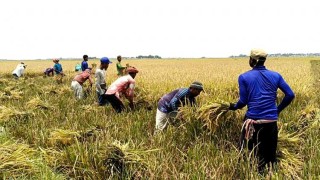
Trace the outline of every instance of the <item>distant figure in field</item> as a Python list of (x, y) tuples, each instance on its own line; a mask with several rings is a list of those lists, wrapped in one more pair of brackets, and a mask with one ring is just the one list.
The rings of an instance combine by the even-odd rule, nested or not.
[(55, 63), (53, 67), (54, 71), (56, 75), (56, 79), (57, 83), (62, 83), (62, 79), (64, 75), (63, 71), (62, 66), (59, 62), (59, 59), (54, 59), (53, 62)]
[(112, 107), (115, 109), (117, 113), (121, 113), (123, 111), (124, 107), (124, 106), (120, 98), (120, 95), (124, 95), (129, 101), (129, 105), (132, 110), (134, 109), (133, 99), (134, 95), (135, 81), (134, 79), (139, 71), (134, 67), (130, 67), (127, 69), (128, 75), (127, 75), (120, 77), (110, 85), (105, 94), (106, 94), (106, 100), (111, 103)]
[[(229, 109), (234, 110), (240, 109), (246, 106), (248, 107), (244, 120), (241, 136), (241, 149), (246, 147), (250, 151), (254, 151), (253, 153), (257, 158), (259, 172), (263, 173), (265, 166), (272, 167), (276, 161), (276, 155), (278, 136), (278, 131), (277, 122), (279, 114), (291, 103), (295, 96), (292, 90), (280, 74), (276, 72), (268, 70), (264, 65), (267, 56), (266, 52), (260, 49), (252, 49), (250, 55), (249, 64), (253, 69), (240, 75), (238, 79), (240, 96), (239, 101), (235, 104), (231, 103)], [(285, 95), (281, 103), (277, 106), (276, 102), (278, 89), (280, 89)]]
[(81, 70), (84, 71), (89, 68), (87, 61), (88, 61), (88, 55), (83, 55), (83, 60), (81, 64)]
[(117, 57), (118, 63), (116, 64), (117, 70), (117, 74), (119, 77), (124, 75), (124, 71), (126, 67), (123, 67), (121, 64), (122, 57), (120, 55), (118, 56)]
[(22, 62), (19, 64), (18, 64), (14, 71), (13, 70), (12, 74), (15, 79), (17, 79), (22, 76), (23, 76), (25, 70), (27, 65), (26, 65)]
[(177, 89), (165, 95), (160, 99), (158, 103), (158, 107), (156, 115), (156, 133), (161, 131), (165, 129), (168, 125), (169, 113), (173, 112), (178, 110), (179, 107), (188, 104), (192, 106), (196, 103), (195, 97), (197, 97), (203, 90), (203, 86), (201, 82), (195, 81), (188, 87), (190, 88), (183, 88)]
[(102, 106), (107, 104), (107, 102), (105, 94), (107, 89), (106, 78), (106, 70), (107, 70), (110, 63), (113, 63), (106, 57), (104, 57), (100, 59), (100, 67), (96, 69), (95, 76), (95, 80), (96, 90), (98, 98), (98, 103), (101, 107)]
[(75, 67), (75, 72), (77, 72), (81, 70), (81, 66), (78, 62)]
[(89, 68), (79, 74), (76, 75), (73, 80), (71, 84), (71, 87), (74, 91), (75, 97), (78, 99), (82, 99), (84, 96), (83, 89), (83, 85), (87, 79), (88, 81), (89, 79), (90, 87), (91, 89), (93, 82), (91, 76), (91, 68)]
[(54, 76), (54, 68), (50, 68), (52, 67), (48, 68), (44, 71), (44, 76)]

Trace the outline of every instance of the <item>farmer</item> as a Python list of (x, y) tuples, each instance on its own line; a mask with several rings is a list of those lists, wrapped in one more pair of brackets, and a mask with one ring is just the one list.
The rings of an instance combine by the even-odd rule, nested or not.
[(56, 80), (58, 83), (62, 83), (62, 78), (64, 75), (63, 71), (62, 66), (59, 62), (59, 59), (54, 59), (53, 62), (55, 63), (53, 67), (54, 70), (56, 75)]
[(25, 70), (27, 65), (25, 65), (22, 61), (20, 65), (19, 63), (13, 72), (12, 73), (12, 74), (15, 79), (17, 79), (22, 76), (23, 76)]
[(83, 60), (81, 64), (81, 70), (84, 71), (87, 69), (88, 69), (88, 62), (87, 64), (88, 59), (88, 55), (83, 55)]
[(75, 97), (78, 99), (82, 99), (84, 95), (83, 91), (83, 87), (82, 87), (86, 80), (89, 80), (90, 86), (91, 88), (93, 83), (91, 76), (91, 68), (89, 68), (87, 69), (81, 73), (75, 76), (71, 84), (71, 87), (74, 91)]
[(188, 102), (191, 106), (195, 105), (196, 101), (195, 102), (195, 97), (198, 96), (203, 89), (203, 86), (201, 82), (195, 81), (188, 87), (190, 88), (183, 88), (177, 89), (165, 95), (159, 100), (158, 105), (156, 116), (156, 132), (162, 131), (163, 130), (167, 127), (168, 123), (169, 113), (178, 110), (178, 107), (186, 105)]
[(117, 113), (121, 113), (125, 107), (120, 99), (120, 95), (124, 95), (129, 101), (129, 105), (132, 110), (134, 109), (133, 100), (133, 96), (135, 84), (135, 80), (134, 79), (139, 71), (134, 67), (128, 67), (127, 70), (128, 75), (127, 75), (120, 77), (110, 85), (105, 94), (106, 98), (107, 101), (111, 103), (112, 107), (116, 110)]
[(52, 67), (48, 68), (44, 71), (44, 76), (50, 76), (51, 73), (51, 76), (54, 76), (54, 68), (50, 68)]
[[(261, 174), (264, 170), (266, 165), (269, 167), (276, 162), (276, 153), (278, 137), (278, 131), (277, 124), (278, 116), (282, 110), (286, 108), (291, 102), (295, 96), (292, 90), (279, 73), (267, 70), (264, 64), (266, 60), (267, 54), (266, 52), (260, 49), (253, 49), (250, 55), (249, 64), (253, 69), (242, 74), (238, 77), (240, 96), (239, 101), (235, 104), (230, 104), (230, 110), (235, 110), (243, 108), (247, 105), (248, 107), (245, 117), (241, 135), (241, 149), (247, 145), (247, 147), (250, 151), (254, 149), (254, 153), (258, 159), (258, 169)], [(276, 105), (277, 91), (278, 87), (285, 95), (282, 101), (278, 106)]]
[(105, 96), (106, 95), (104, 95), (107, 89), (106, 80), (106, 70), (107, 70), (110, 63), (113, 63), (106, 57), (104, 57), (100, 59), (100, 67), (96, 69), (95, 76), (95, 82), (98, 99), (98, 104), (101, 106), (106, 105), (107, 103)]
[(120, 76), (118, 77), (123, 76), (124, 72), (124, 71), (126, 67), (123, 67), (121, 64), (122, 57), (120, 55), (118, 56), (117, 57), (118, 63), (116, 64), (117, 70), (117, 75)]

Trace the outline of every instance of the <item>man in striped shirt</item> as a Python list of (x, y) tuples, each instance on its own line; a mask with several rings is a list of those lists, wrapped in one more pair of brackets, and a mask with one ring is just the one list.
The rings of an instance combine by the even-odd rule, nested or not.
[(158, 107), (156, 115), (156, 131), (161, 131), (165, 129), (168, 124), (168, 121), (169, 113), (178, 110), (178, 107), (183, 106), (187, 104), (190, 104), (191, 106), (195, 105), (196, 101), (195, 102), (195, 97), (198, 96), (203, 89), (203, 87), (202, 83), (196, 81), (191, 84), (189, 88), (183, 88), (177, 89), (163, 96), (158, 103)]

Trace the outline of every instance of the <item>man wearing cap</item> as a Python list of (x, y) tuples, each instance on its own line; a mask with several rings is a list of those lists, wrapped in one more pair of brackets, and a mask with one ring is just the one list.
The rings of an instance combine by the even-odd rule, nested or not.
[(134, 109), (133, 100), (135, 81), (134, 79), (139, 71), (134, 67), (131, 67), (127, 68), (127, 75), (120, 77), (110, 85), (105, 94), (106, 98), (107, 101), (111, 103), (112, 107), (116, 110), (117, 113), (121, 113), (123, 111), (124, 107), (124, 106), (120, 98), (121, 95), (124, 95), (129, 101), (129, 105), (132, 110)]
[(17, 79), (22, 76), (23, 76), (25, 70), (27, 65), (25, 65), (22, 61), (20, 65), (19, 63), (13, 72), (12, 73), (12, 74), (15, 79)]
[(71, 87), (74, 91), (75, 97), (78, 99), (82, 99), (83, 97), (83, 87), (82, 87), (86, 80), (89, 80), (90, 86), (91, 88), (93, 83), (91, 76), (91, 68), (89, 68), (87, 69), (81, 73), (77, 75), (76, 75), (71, 84)]
[(203, 84), (197, 81), (196, 81), (191, 84), (189, 88), (183, 88), (177, 89), (163, 96), (158, 103), (158, 106), (156, 116), (156, 132), (162, 131), (163, 130), (167, 127), (168, 123), (169, 113), (178, 110), (178, 107), (186, 105), (188, 102), (191, 106), (195, 105), (196, 101), (195, 102), (195, 97), (198, 96), (203, 89)]
[(106, 57), (102, 57), (100, 60), (100, 67), (96, 69), (95, 76), (95, 80), (96, 90), (98, 98), (98, 103), (101, 107), (102, 106), (107, 104), (107, 99), (106, 101), (105, 95), (104, 95), (107, 89), (106, 80), (106, 70), (107, 70), (110, 63), (113, 63)]
[(88, 59), (88, 55), (83, 55), (83, 60), (81, 64), (81, 70), (84, 71), (87, 69), (88, 69), (88, 62), (87, 64)]
[[(293, 92), (289, 86), (279, 73), (273, 71), (267, 70), (264, 64), (266, 60), (267, 54), (266, 52), (260, 49), (253, 49), (250, 55), (249, 64), (253, 69), (240, 75), (238, 79), (240, 95), (239, 101), (235, 104), (230, 104), (230, 110), (235, 110), (240, 109), (246, 106), (249, 108), (246, 113), (241, 136), (241, 148), (247, 147), (250, 151), (254, 149), (254, 153), (258, 159), (258, 168), (259, 172), (263, 172), (266, 165), (269, 167), (276, 162), (276, 153), (278, 137), (278, 133), (277, 124), (278, 116), (282, 110), (286, 108), (291, 102), (295, 96)], [(277, 91), (278, 87), (285, 95), (282, 101), (278, 106), (276, 105)]]

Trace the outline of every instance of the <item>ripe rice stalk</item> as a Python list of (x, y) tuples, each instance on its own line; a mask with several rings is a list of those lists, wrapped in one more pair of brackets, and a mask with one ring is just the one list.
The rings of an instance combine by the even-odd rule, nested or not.
[(11, 120), (18, 120), (27, 118), (32, 115), (31, 113), (27, 112), (18, 111), (13, 108), (6, 107), (4, 106), (0, 106), (0, 123), (7, 122)]
[(67, 130), (57, 129), (53, 131), (50, 134), (49, 139), (48, 137), (49, 142), (48, 142), (50, 146), (63, 145), (69, 145), (75, 142), (78, 137), (80, 137), (80, 133), (76, 131)]
[(221, 103), (210, 103), (212, 104), (205, 105), (199, 108), (198, 112), (197, 113), (197, 119), (202, 121), (204, 122), (204, 126), (209, 129), (210, 133), (214, 133), (217, 129), (218, 126), (222, 123), (221, 120), (224, 115), (229, 111), (229, 104)]
[(26, 103), (26, 107), (30, 109), (53, 109), (53, 106), (51, 106), (46, 102), (42, 101), (39, 97), (37, 97), (32, 99)]
[(48, 166), (52, 167), (56, 167), (57, 164), (59, 160), (63, 157), (63, 153), (60, 151), (56, 151), (58, 150), (52, 149), (50, 148), (46, 149), (39, 147), (39, 149), (41, 153), (42, 158), (43, 158)]
[(299, 147), (301, 147), (302, 141), (300, 137), (302, 133), (298, 134), (294, 133), (289, 134), (284, 131), (282, 126), (279, 131), (278, 140), (278, 144), (277, 157), (279, 161), (279, 166), (282, 171), (285, 172), (284, 174), (288, 175), (288, 178), (301, 179), (299, 178), (303, 169), (303, 160), (302, 156), (299, 151)]
[(1, 99), (6, 100), (4, 99), (9, 99), (18, 100), (23, 98), (23, 92), (19, 91), (15, 91), (5, 90), (5, 92), (1, 93), (0, 98)]
[(148, 165), (144, 158), (143, 157), (147, 154), (151, 152), (158, 151), (157, 149), (144, 151), (142, 150), (134, 150), (129, 147), (129, 143), (127, 143), (123, 144), (118, 141), (116, 141), (111, 144), (107, 145), (106, 149), (101, 153), (103, 161), (103, 167), (104, 172), (110, 176), (114, 174), (122, 174), (125, 172), (130, 172), (134, 171), (136, 175), (139, 174), (144, 174), (144, 172), (148, 169)]
[(37, 164), (37, 160), (35, 158), (35, 153), (36, 151), (32, 149), (27, 145), (18, 143), (12, 143), (8, 141), (7, 142), (1, 143), (0, 146), (0, 178), (7, 177), (16, 178), (20, 176), (26, 175), (30, 175), (39, 173), (39, 167), (35, 165)]

